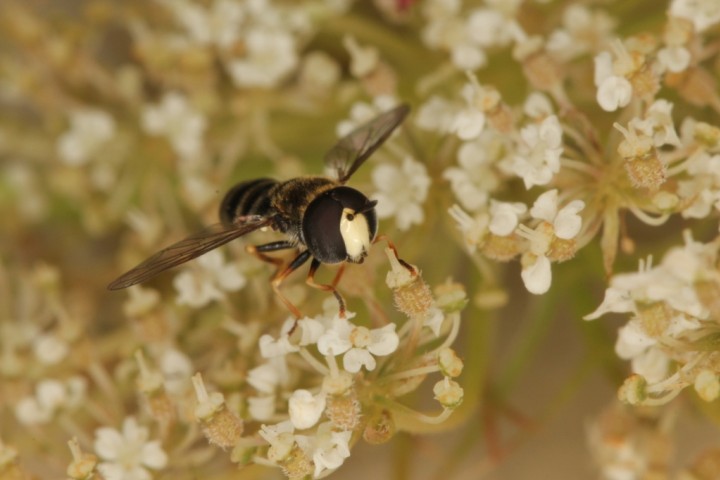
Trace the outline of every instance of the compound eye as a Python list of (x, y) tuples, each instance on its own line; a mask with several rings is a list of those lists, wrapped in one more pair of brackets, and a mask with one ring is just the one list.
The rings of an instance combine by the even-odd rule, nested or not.
[(343, 261), (347, 258), (347, 254), (344, 241), (340, 231), (340, 224), (344, 214), (342, 205), (329, 195), (322, 194), (308, 205), (302, 221), (302, 231), (304, 240), (311, 254), (322, 263), (338, 263)]

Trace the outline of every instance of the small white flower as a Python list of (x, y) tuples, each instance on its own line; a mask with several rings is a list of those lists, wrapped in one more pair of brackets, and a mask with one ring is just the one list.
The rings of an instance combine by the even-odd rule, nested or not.
[(475, 108), (466, 108), (457, 114), (453, 122), (451, 129), (461, 140), (467, 141), (477, 138), (483, 130), (485, 123), (485, 114), (481, 111)]
[(346, 371), (357, 374), (363, 366), (369, 371), (373, 371), (376, 366), (375, 356), (387, 356), (396, 350), (399, 344), (399, 338), (396, 332), (394, 324), (389, 324), (381, 328), (370, 330), (365, 327), (354, 325), (345, 318), (335, 318), (332, 327), (328, 330), (318, 339), (317, 344), (319, 352), (324, 355), (331, 355), (335, 356), (344, 354), (343, 359), (343, 366)]
[(512, 22), (507, 19), (500, 11), (490, 8), (480, 8), (471, 11), (467, 20), (467, 26), (470, 39), (479, 46), (484, 48), (508, 45), (513, 39), (513, 31)]
[(350, 110), (350, 118), (339, 122), (336, 128), (336, 133), (338, 137), (343, 137), (362, 125), (376, 117), (380, 113), (385, 112), (397, 106), (399, 102), (393, 96), (385, 95), (380, 95), (372, 99), (372, 103), (361, 102), (357, 102), (353, 104)]
[(151, 480), (151, 475), (148, 470), (162, 470), (167, 465), (167, 457), (161, 446), (159, 441), (149, 441), (149, 430), (145, 427), (139, 426), (133, 417), (127, 417), (123, 423), (122, 432), (108, 427), (98, 428), (95, 433), (96, 437), (94, 447), (96, 453), (102, 461), (98, 466), (98, 470), (106, 480)]
[(36, 387), (34, 395), (22, 398), (15, 406), (15, 414), (19, 421), (26, 425), (44, 424), (50, 421), (57, 412), (62, 409), (71, 409), (77, 407), (85, 396), (87, 382), (81, 377), (73, 377), (64, 382), (52, 379), (46, 379), (39, 382)]
[(597, 88), (596, 100), (603, 110), (611, 112), (623, 107), (627, 106), (632, 98), (633, 88), (629, 81), (624, 77), (614, 74), (612, 56), (609, 52), (602, 52), (595, 57), (595, 84)]
[(658, 61), (662, 67), (671, 72), (676, 73), (682, 72), (687, 69), (690, 64), (692, 57), (690, 52), (683, 46), (667, 46), (659, 51), (657, 55)]
[(227, 0), (215, 0), (210, 7), (206, 9), (196, 4), (183, 0), (167, 0), (163, 2), (175, 15), (193, 41), (201, 45), (216, 45), (221, 48), (229, 48), (239, 39), (241, 26), (245, 15), (240, 4)]
[(42, 363), (48, 365), (56, 365), (64, 359), (69, 352), (69, 346), (66, 341), (63, 340), (52, 334), (43, 334), (33, 341), (33, 351), (37, 359)]
[(174, 278), (173, 284), (178, 292), (177, 303), (181, 305), (188, 305), (195, 308), (200, 308), (213, 301), (222, 299), (226, 291), (231, 292), (239, 290), (245, 286), (246, 280), (236, 265), (224, 263), (222, 253), (215, 249), (196, 260), (196, 265), (201, 268), (197, 270), (184, 270)]
[(696, 32), (700, 33), (720, 22), (720, 3), (716, 0), (673, 0), (669, 9), (669, 13), (674, 16), (687, 19), (693, 22)]
[(443, 312), (437, 307), (431, 307), (427, 312), (425, 319), (423, 321), (423, 326), (428, 327), (433, 333), (437, 337), (440, 335), (440, 331), (445, 319)]
[(426, 199), (431, 180), (424, 165), (407, 156), (400, 167), (387, 164), (380, 164), (372, 172), (373, 183), (378, 190), (373, 196), (378, 201), (376, 211), (379, 218), (389, 218), (394, 216), (397, 227), (401, 230), (406, 230), (415, 224), (421, 224), (424, 220), (424, 213), (422, 209), (422, 204)]
[(294, 434), (294, 428), (292, 423), (288, 420), (274, 425), (262, 425), (258, 433), (270, 446), (268, 453), (268, 459), (275, 462), (281, 461), (288, 455), (295, 444), (297, 438)]
[(285, 321), (280, 328), (280, 332), (277, 338), (276, 338), (269, 334), (263, 334), (258, 341), (260, 348), (260, 354), (264, 358), (270, 358), (281, 357), (299, 350), (299, 346), (290, 342), (289, 334), (295, 324), (295, 319), (291, 317), (285, 320)]
[(549, 289), (552, 281), (551, 262), (546, 256), (542, 255), (536, 258), (535, 262), (522, 269), (521, 273), (521, 277), (525, 286), (529, 292), (536, 295), (540, 295), (546, 293)]
[(245, 35), (245, 47), (247, 52), (244, 58), (226, 62), (226, 67), (235, 85), (240, 88), (249, 87), (259, 87), (270, 88), (276, 86), (283, 78), (294, 70), (298, 64), (298, 58), (296, 50), (296, 42), (293, 36), (284, 29), (251, 28)]
[(159, 105), (146, 106), (142, 114), (142, 127), (149, 134), (167, 137), (176, 153), (184, 159), (192, 159), (200, 153), (203, 141), (202, 137), (206, 127), (206, 118), (189, 104), (186, 97), (176, 92), (165, 93)]
[(563, 60), (567, 61), (586, 53), (594, 51), (608, 42), (615, 26), (615, 21), (603, 10), (590, 10), (587, 6), (579, 4), (570, 4), (563, 13), (562, 28), (551, 33), (546, 44), (547, 51)]
[(629, 123), (629, 127), (644, 135), (653, 139), (653, 143), (657, 148), (666, 145), (680, 146), (681, 142), (676, 132), (672, 117), (672, 113), (673, 103), (663, 99), (658, 99), (649, 107), (643, 119), (634, 118)]
[(248, 397), (248, 412), (253, 419), (257, 421), (268, 421), (272, 419), (276, 412), (276, 395), (263, 395), (259, 396)]
[(280, 356), (271, 358), (266, 362), (252, 369), (248, 372), (246, 381), (259, 392), (265, 394), (274, 394), (278, 388), (289, 384), (290, 380), (290, 375), (285, 358)]
[(290, 420), (295, 428), (302, 430), (312, 427), (318, 422), (325, 409), (326, 403), (325, 393), (321, 392), (315, 396), (307, 390), (300, 389), (293, 392), (288, 402), (288, 409)]
[(60, 158), (68, 165), (77, 166), (85, 164), (102, 153), (102, 149), (105, 145), (115, 134), (115, 122), (112, 116), (100, 110), (94, 109), (75, 110), (70, 113), (70, 130), (58, 138), (57, 147)]
[(527, 211), (527, 205), (520, 203), (499, 202), (491, 199), (490, 213), (491, 219), (488, 228), (494, 234), (500, 236), (507, 236), (513, 233), (519, 222), (519, 217)]
[[(330, 422), (325, 422), (318, 427), (317, 431), (312, 443), (311, 457), (315, 466), (314, 477), (319, 478), (324, 472), (338, 469), (351, 454), (349, 445), (352, 435), (352, 431), (334, 431)], [(301, 444), (306, 442), (299, 441)]]
[(558, 190), (551, 190), (539, 196), (530, 211), (531, 217), (543, 221), (533, 230), (523, 225), (517, 231), (529, 241), (529, 251), (524, 254), (521, 276), (528, 291), (534, 294), (543, 294), (549, 289), (552, 279), (550, 259), (546, 256), (555, 237), (566, 240), (570, 240), (576, 237), (580, 232), (582, 224), (582, 219), (578, 214), (585, 206), (584, 202), (577, 200), (572, 201), (558, 211)]
[(490, 194), (497, 189), (500, 183), (500, 178), (494, 165), (503, 151), (502, 141), (496, 133), (490, 130), (485, 130), (474, 141), (462, 143), (457, 153), (458, 167), (447, 168), (443, 173), (443, 178), (448, 180), (457, 200), (464, 209), (474, 212), (486, 207)]
[(531, 118), (536, 119), (543, 119), (554, 114), (552, 103), (546, 95), (540, 92), (532, 92), (527, 98), (523, 106), (524, 113)]
[(159, 367), (164, 379), (164, 388), (170, 393), (180, 395), (187, 391), (191, 384), (191, 376), (193, 373), (193, 366), (189, 357), (182, 352), (174, 348), (167, 348), (159, 355)]
[(673, 309), (692, 317), (703, 319), (708, 316), (708, 312), (699, 299), (693, 285), (694, 280), (699, 273), (699, 267), (693, 268), (694, 265), (708, 265), (704, 259), (696, 263), (689, 255), (674, 260), (675, 252), (682, 249), (677, 249), (668, 253), (660, 266), (655, 268), (641, 267), (639, 272), (614, 275), (611, 281), (604, 300), (597, 310), (584, 318), (588, 320), (594, 319), (608, 312), (624, 313), (628, 312), (639, 313), (638, 305), (665, 302)]
[(574, 200), (558, 211), (558, 191), (555, 188), (539, 196), (530, 211), (532, 217), (538, 219), (545, 220), (553, 225), (554, 233), (558, 238), (565, 239), (572, 239), (579, 233), (582, 223), (582, 219), (578, 214), (585, 206), (584, 202), (580, 200)]
[(422, 129), (436, 132), (440, 134), (448, 133), (451, 131), (459, 106), (454, 103), (436, 95), (432, 95), (428, 100), (419, 107), (415, 119), (415, 124)]
[(620, 76), (613, 75), (607, 78), (599, 85), (596, 97), (596, 100), (603, 110), (611, 112), (623, 107), (627, 106), (632, 98), (632, 86), (628, 80)]
[(379, 52), (377, 48), (368, 46), (361, 46), (354, 37), (346, 34), (343, 38), (343, 45), (350, 55), (351, 60), (350, 67), (350, 71), (353, 76), (357, 78), (361, 78), (369, 74), (377, 68), (380, 60)]
[(560, 169), (560, 157), (563, 151), (562, 140), (562, 129), (556, 115), (551, 115), (543, 120), (540, 124), (531, 124), (523, 128), (520, 133), (521, 141), (513, 160), (512, 167), (514, 173), (523, 179), (526, 189), (536, 185), (545, 185), (551, 181), (554, 176)]
[(474, 252), (478, 246), (489, 232), (489, 227), (490, 217), (488, 212), (484, 211), (471, 216), (458, 205), (454, 205), (447, 211), (455, 221), (459, 230), (463, 233), (464, 243), (470, 252)]

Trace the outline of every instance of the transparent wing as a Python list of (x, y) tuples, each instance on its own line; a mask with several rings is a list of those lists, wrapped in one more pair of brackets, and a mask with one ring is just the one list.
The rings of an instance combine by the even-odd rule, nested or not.
[(266, 217), (252, 216), (247, 221), (230, 225), (220, 224), (215, 224), (172, 245), (156, 253), (109, 284), (107, 288), (111, 290), (122, 289), (145, 281), (166, 270), (189, 261), (233, 240), (265, 226), (271, 225), (275, 217)]
[(326, 165), (336, 172), (337, 178), (340, 183), (345, 183), (373, 152), (383, 144), (391, 134), (403, 121), (410, 110), (409, 106), (403, 104), (384, 113), (367, 123), (359, 127), (338, 141), (336, 145), (331, 148), (325, 157)]

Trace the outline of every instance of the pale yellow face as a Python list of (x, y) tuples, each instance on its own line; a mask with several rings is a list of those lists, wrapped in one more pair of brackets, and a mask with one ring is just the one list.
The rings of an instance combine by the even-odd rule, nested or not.
[(365, 215), (361, 214), (356, 214), (354, 210), (348, 208), (344, 208), (340, 222), (340, 230), (345, 246), (348, 257), (351, 262), (357, 262), (367, 255), (371, 245), (370, 230)]

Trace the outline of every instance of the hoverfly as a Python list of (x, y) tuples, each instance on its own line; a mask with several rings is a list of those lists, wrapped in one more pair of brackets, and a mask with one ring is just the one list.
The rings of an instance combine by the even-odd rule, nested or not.
[[(401, 105), (382, 114), (343, 137), (326, 153), (325, 162), (336, 177), (310, 176), (281, 181), (265, 178), (243, 181), (229, 190), (220, 205), (219, 214), (221, 222), (186, 238), (156, 253), (109, 284), (108, 290), (118, 290), (143, 282), (170, 268), (180, 265), (222, 245), (261, 228), (270, 228), (286, 235), (287, 239), (245, 248), (262, 260), (276, 265), (277, 271), (270, 281), (274, 291), (291, 312), (298, 318), (302, 316), (296, 307), (282, 295), (278, 287), (286, 277), (312, 258), (307, 280), (308, 285), (334, 293), (340, 304), (340, 311), (344, 313), (344, 302), (334, 286), (314, 283), (314, 275), (321, 264), (362, 263), (375, 239), (377, 231), (376, 203), (357, 190), (344, 185), (358, 169), (388, 138), (403, 121), (409, 112), (408, 105)], [(298, 248), (298, 253), (285, 267), (282, 260), (267, 255), (267, 252)]]

